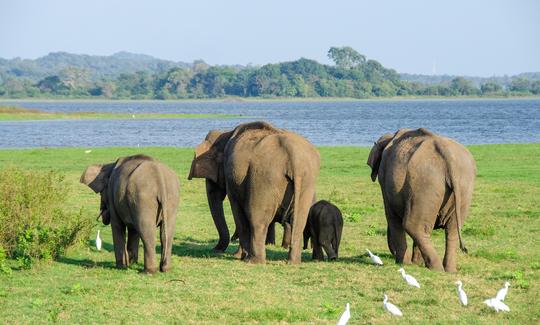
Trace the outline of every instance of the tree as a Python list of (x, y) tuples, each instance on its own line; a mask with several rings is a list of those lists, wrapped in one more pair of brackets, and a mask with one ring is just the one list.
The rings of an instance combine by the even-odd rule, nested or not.
[(474, 87), (470, 81), (462, 77), (457, 77), (453, 79), (452, 79), (450, 83), (450, 89), (457, 95), (473, 95), (477, 93), (477, 89)]
[(502, 91), (502, 86), (494, 82), (487, 82), (483, 84), (482, 84), (480, 90), (481, 88), (481, 93), (484, 95), (488, 94), (492, 94), (501, 93)]
[(514, 92), (527, 93), (529, 92), (530, 85), (530, 81), (526, 78), (519, 77), (521, 78), (515, 78), (511, 81), (509, 89)]
[(358, 52), (352, 48), (347, 46), (348, 47), (331, 47), (328, 52), (328, 57), (339, 67), (345, 69), (350, 69), (361, 65), (366, 62), (366, 57)]

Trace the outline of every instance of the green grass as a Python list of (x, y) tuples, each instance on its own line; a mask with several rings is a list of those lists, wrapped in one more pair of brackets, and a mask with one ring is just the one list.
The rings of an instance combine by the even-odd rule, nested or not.
[(0, 107), (0, 121), (5, 120), (15, 121), (26, 120), (69, 120), (92, 119), (175, 119), (198, 118), (234, 118), (243, 117), (245, 116), (234, 114), (199, 114), (177, 113), (172, 114), (158, 113), (129, 114), (127, 113), (100, 113), (90, 112), (70, 113), (48, 112), (33, 109), (29, 109), (14, 107)]
[[(87, 164), (112, 161), (117, 157), (141, 152), (154, 156), (173, 168), (181, 179), (181, 200), (174, 243), (173, 268), (170, 273), (146, 276), (139, 273), (143, 265), (137, 265), (128, 270), (115, 270), (110, 228), (96, 224), (96, 229), (102, 229), (105, 250), (98, 252), (93, 248), (93, 238), (88, 239), (87, 245), (72, 250), (59, 261), (39, 264), (33, 269), (0, 276), (0, 323), (37, 323), (57, 321), (64, 323), (183, 323), (202, 324), (274, 323), (335, 324), (346, 302), (351, 303), (352, 323), (386, 323), (398, 321), (382, 310), (382, 295), (387, 292), (391, 301), (402, 309), (405, 315), (399, 322), (424, 323), (500, 324), (505, 323), (538, 324), (540, 320), (540, 165), (540, 144), (471, 146), (471, 150), (477, 161), (478, 174), (471, 214), (464, 227), (463, 235), (470, 254), (458, 254), (458, 274), (435, 273), (419, 266), (405, 266), (406, 270), (420, 281), (422, 289), (407, 288), (386, 248), (386, 223), (378, 184), (371, 182), (366, 161), (369, 148), (347, 147), (321, 147), (322, 167), (318, 184), (318, 199), (330, 199), (341, 208), (346, 218), (339, 262), (310, 262), (310, 253), (305, 250), (301, 266), (291, 266), (284, 263), (288, 252), (278, 247), (267, 247), (268, 261), (266, 265), (247, 265), (228, 256), (209, 253), (217, 237), (207, 206), (203, 180), (186, 181), (193, 153), (190, 148), (96, 148), (86, 155), (83, 148), (55, 149), (0, 150), (0, 166), (12, 165), (32, 169), (56, 169), (64, 172), (71, 191), (68, 207), (75, 212), (82, 207), (87, 215), (98, 216), (99, 197), (77, 181)], [(493, 296), (507, 279), (511, 285), (506, 301), (511, 309), (511, 313), (494, 313), (481, 302)], [(459, 306), (454, 281), (463, 280), (469, 299), (469, 307)], [(379, 268), (372, 266), (364, 255), (365, 248), (369, 248), (383, 258), (385, 266)], [(433, 240), (442, 257), (444, 247), (443, 231), (434, 232)], [(233, 221), (227, 204), (227, 219), (232, 229)], [(227, 250), (234, 252), (235, 244)]]

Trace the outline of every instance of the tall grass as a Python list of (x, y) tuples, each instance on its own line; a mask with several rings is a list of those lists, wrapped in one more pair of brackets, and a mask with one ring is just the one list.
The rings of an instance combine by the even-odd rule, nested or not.
[[(69, 193), (69, 186), (65, 183), (63, 174), (53, 171), (28, 171), (13, 167), (0, 169), (0, 232), (0, 258), (5, 255), (18, 261), (21, 267), (28, 268), (37, 260), (43, 259), (47, 260), (59, 257), (80, 238), (86, 238), (91, 228), (91, 222), (83, 217), (81, 212), (74, 214), (67, 213), (65, 203)], [(0, 260), (0, 264), (4, 265), (5, 270), (5, 263)]]

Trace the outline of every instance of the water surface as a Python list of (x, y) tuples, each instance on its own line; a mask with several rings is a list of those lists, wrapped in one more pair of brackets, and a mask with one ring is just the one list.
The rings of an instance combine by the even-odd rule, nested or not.
[[(400, 128), (411, 128), (424, 127), (457, 140), (465, 144), (516, 143), (540, 142), (540, 99), (514, 100), (416, 100), (319, 102), (315, 101), (297, 102), (277, 101), (259, 102), (209, 101), (131, 101), (62, 101), (0, 102), (0, 105), (11, 105), (57, 112), (116, 112), (136, 114), (135, 118), (122, 120), (52, 120), (30, 121), (0, 121), (0, 148), (57, 147), (152, 146), (168, 146), (191, 147), (199, 143), (210, 129), (229, 129), (240, 123), (256, 120), (265, 120), (279, 127), (289, 129), (301, 134), (317, 145), (371, 145), (381, 134), (394, 132)], [(204, 113), (241, 114), (244, 118), (147, 119), (136, 118), (138, 113)]]

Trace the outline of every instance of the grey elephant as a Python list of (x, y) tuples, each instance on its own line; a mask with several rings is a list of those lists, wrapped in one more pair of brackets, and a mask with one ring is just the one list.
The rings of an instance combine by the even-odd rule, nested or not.
[[(222, 210), (223, 199), (226, 194), (229, 198), (241, 247), (235, 255), (253, 263), (264, 263), (266, 259), (265, 242), (269, 226), (275, 221), (290, 226), (290, 234), (289, 263), (301, 263), (301, 240), (308, 213), (315, 194), (315, 186), (320, 164), (319, 154), (314, 146), (304, 138), (292, 132), (276, 128), (266, 122), (252, 122), (237, 126), (234, 130), (226, 132), (214, 131), (209, 132), (205, 139), (195, 150), (195, 155), (188, 179), (195, 177), (207, 179), (207, 192), (210, 206)], [(214, 184), (220, 184), (219, 188), (226, 188), (226, 193), (215, 190)]]
[(308, 215), (308, 219), (304, 231), (304, 249), (308, 248), (308, 242), (311, 237), (313, 250), (312, 257), (315, 260), (324, 260), (323, 248), (329, 260), (334, 260), (338, 258), (339, 250), (343, 227), (343, 219), (341, 211), (333, 204), (324, 200), (320, 200), (311, 207)]
[[(88, 186), (95, 192), (101, 194), (100, 216), (105, 225), (111, 224), (117, 268), (125, 268), (131, 263), (136, 263), (138, 259), (138, 251), (139, 239), (142, 239), (144, 247), (144, 272), (149, 273), (155, 273), (157, 269), (155, 258), (156, 236), (155, 231), (156, 227), (160, 227), (161, 251), (160, 271), (165, 272), (171, 268), (171, 255), (177, 209), (179, 201), (179, 182), (175, 173), (165, 165), (150, 157), (143, 155), (137, 155), (117, 159), (114, 163), (90, 165), (81, 176), (80, 182)], [(127, 230), (127, 244), (126, 241), (126, 228)]]
[[(461, 236), (461, 227), (467, 217), (472, 198), (476, 169), (474, 158), (464, 146), (448, 138), (434, 134), (425, 128), (415, 129), (400, 129), (394, 135), (387, 134), (380, 137), (371, 149), (367, 163), (372, 169), (371, 177), (374, 182), (378, 176), (382, 193), (388, 226), (387, 234), (388, 246), (397, 263), (409, 262), (410, 255), (407, 251), (406, 233), (412, 237), (415, 246), (412, 258), (414, 262), (419, 263), (424, 260), (426, 266), (431, 269), (452, 272), (457, 271), (456, 254), (458, 241), (462, 251), (467, 252)], [(444, 228), (446, 240), (445, 256), (442, 263), (430, 240), (432, 229)]]
[[(213, 249), (214, 252), (223, 253), (225, 252), (230, 242), (238, 239), (239, 237), (237, 230), (230, 236), (229, 229), (224, 215), (223, 202), (227, 196), (225, 180), (223, 176), (223, 153), (229, 138), (226, 136), (222, 137), (223, 131), (213, 130), (208, 133), (205, 139), (195, 150), (195, 154), (188, 177), (188, 181), (194, 178), (205, 178), (205, 184), (208, 203), (213, 221), (219, 236), (218, 242)], [(268, 228), (265, 244), (275, 244), (275, 222), (272, 222)], [(288, 248), (290, 244), (290, 227), (287, 223), (283, 223), (284, 233), (281, 247)], [(217, 152), (215, 157), (202, 156), (204, 157), (198, 161), (203, 160), (202, 166), (196, 166), (196, 158), (204, 154), (212, 146), (212, 152)], [(214, 173), (204, 169), (207, 164), (209, 169), (218, 168), (218, 176)], [(203, 163), (207, 157), (210, 158), (211, 163)], [(283, 218), (276, 218), (277, 222)], [(228, 135), (232, 134), (227, 132)]]

